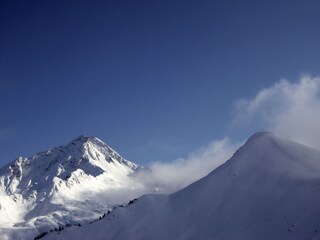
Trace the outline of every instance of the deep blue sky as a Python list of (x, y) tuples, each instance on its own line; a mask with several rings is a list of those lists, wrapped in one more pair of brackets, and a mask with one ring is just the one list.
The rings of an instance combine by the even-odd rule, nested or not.
[[(171, 1), (1, 1), (0, 6), (0, 166), (21, 155), (27, 156), (57, 145), (65, 144), (80, 134), (99, 136), (128, 159), (144, 165), (153, 160), (168, 161), (185, 156), (196, 148), (216, 139), (231, 134), (229, 128), (233, 102), (242, 97), (250, 97), (263, 87), (267, 87), (282, 78), (297, 79), (302, 72), (317, 76), (320, 72), (320, 1), (315, 1)], [(233, 137), (241, 139), (246, 133), (237, 133)]]

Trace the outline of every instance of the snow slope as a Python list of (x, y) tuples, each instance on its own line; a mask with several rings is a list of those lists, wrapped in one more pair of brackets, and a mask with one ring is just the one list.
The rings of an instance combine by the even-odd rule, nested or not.
[(79, 227), (70, 227), (58, 233), (49, 233), (42, 239), (88, 239), (105, 240), (109, 239), (118, 240), (126, 239), (137, 240), (150, 239), (155, 240), (172, 239), (220, 239), (254, 240), (259, 239), (320, 239), (320, 151), (294, 142), (277, 137), (269, 133), (263, 132), (254, 135), (237, 151), (231, 159), (200, 180), (173, 194), (167, 195), (145, 195), (133, 203), (126, 206), (116, 208), (99, 221)]
[(62, 225), (86, 222), (97, 218), (116, 204), (127, 201), (129, 197), (138, 197), (143, 187), (130, 176), (141, 167), (125, 159), (98, 138), (81, 136), (64, 146), (57, 147), (35, 155), (29, 158), (20, 157), (13, 162), (0, 169), (0, 233), (1, 239), (30, 239), (42, 232)]

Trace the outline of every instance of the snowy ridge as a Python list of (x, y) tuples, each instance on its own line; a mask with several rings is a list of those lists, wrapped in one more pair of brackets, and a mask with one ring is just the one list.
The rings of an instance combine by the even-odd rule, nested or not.
[[(118, 203), (119, 199), (115, 200), (111, 196), (113, 190), (133, 191), (133, 196), (142, 187), (129, 176), (141, 167), (125, 159), (101, 140), (94, 137), (80, 136), (64, 146), (53, 148), (35, 155), (29, 158), (21, 157), (0, 169), (0, 233), (3, 239), (30, 239), (43, 231), (64, 225), (85, 222), (96, 218)], [(128, 201), (119, 197), (123, 201)]]
[(127, 239), (138, 240), (151, 239), (155, 240), (159, 239), (217, 239), (221, 240), (226, 239), (250, 240), (263, 239), (320, 239), (320, 151), (294, 142), (277, 137), (269, 133), (263, 132), (254, 135), (236, 152), (232, 158), (205, 177), (183, 189), (170, 195), (145, 195), (132, 204), (122, 208), (117, 208), (101, 220), (94, 223), (76, 227), (67, 228), (58, 235), (54, 233), (47, 234), (43, 239), (111, 239), (115, 240)]

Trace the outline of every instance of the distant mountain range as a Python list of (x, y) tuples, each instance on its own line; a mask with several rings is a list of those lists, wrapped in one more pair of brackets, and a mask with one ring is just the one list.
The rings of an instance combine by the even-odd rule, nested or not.
[(234, 153), (231, 159), (214, 170), (210, 174), (181, 190), (172, 194), (148, 194), (121, 205), (126, 199), (113, 199), (110, 189), (132, 190), (132, 197), (138, 197), (147, 190), (133, 176), (143, 168), (124, 159), (99, 139), (95, 138), (79, 137), (66, 146), (60, 147), (38, 154), (31, 158), (20, 158), (0, 170), (0, 205), (0, 234), (6, 239), (51, 239), (144, 240), (183, 239), (194, 240), (217, 239), (221, 240), (292, 239), (320, 239), (320, 151), (289, 140), (283, 139), (267, 132), (261, 132), (250, 137), (244, 145)]

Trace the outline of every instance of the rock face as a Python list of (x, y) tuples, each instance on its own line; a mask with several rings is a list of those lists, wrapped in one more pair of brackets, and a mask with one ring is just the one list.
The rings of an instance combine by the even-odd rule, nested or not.
[(111, 195), (113, 190), (121, 190), (128, 191), (141, 188), (130, 176), (141, 167), (125, 159), (101, 140), (94, 137), (80, 136), (64, 146), (57, 147), (35, 155), (29, 158), (20, 157), (0, 170), (0, 233), (3, 239), (18, 239), (20, 235), (29, 236), (36, 235), (43, 231), (67, 224), (77, 223), (97, 218), (121, 200), (125, 201), (129, 199), (116, 200)]
[(59, 236), (55, 233), (47, 234), (43, 239), (97, 239), (106, 240), (129, 239), (133, 240), (162, 239), (197, 239), (201, 240), (210, 239), (228, 240), (233, 239), (243, 240), (270, 239), (320, 239), (320, 151), (305, 146), (264, 132), (255, 134), (237, 151), (231, 159), (200, 180), (173, 194), (167, 195), (147, 195), (124, 207), (115, 209), (100, 221), (80, 227), (71, 227), (61, 232)]

